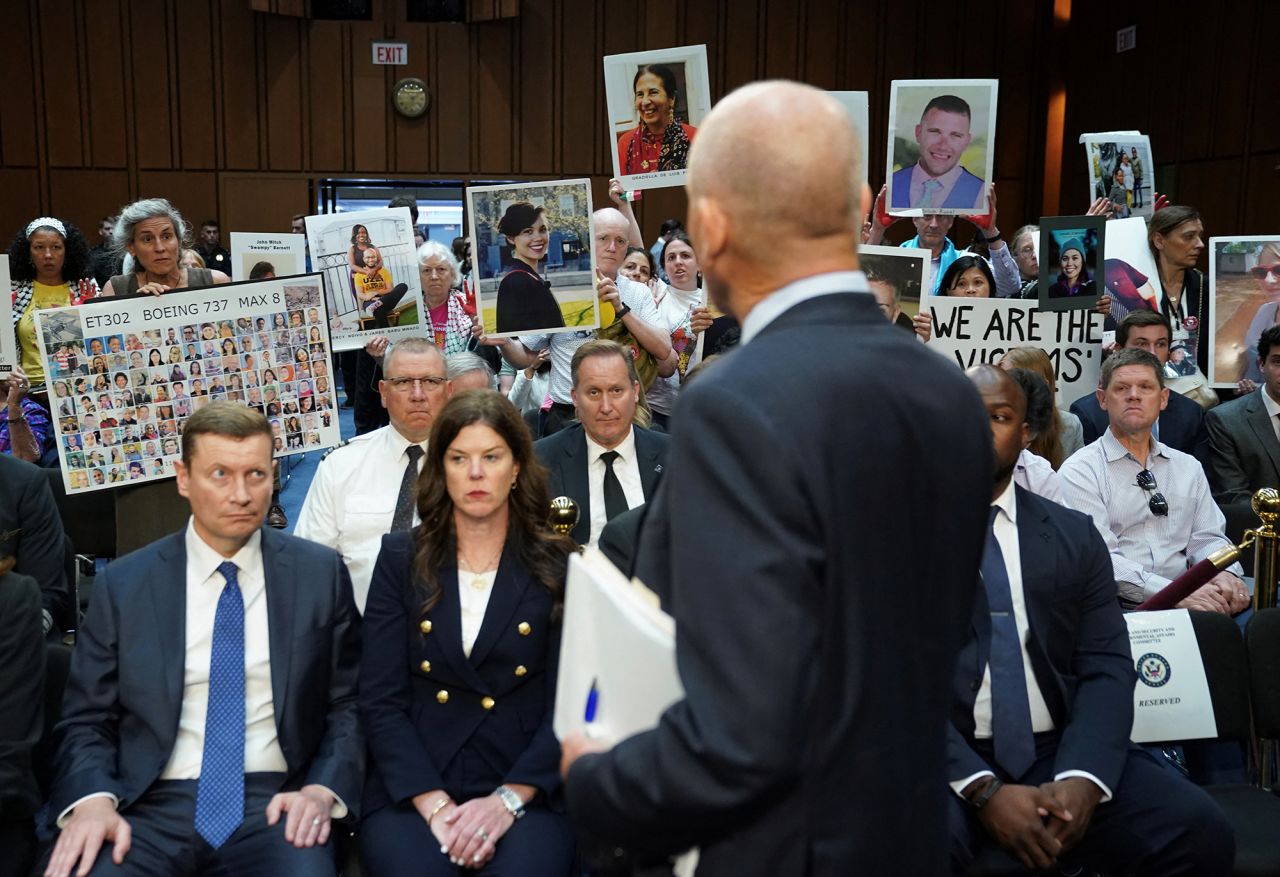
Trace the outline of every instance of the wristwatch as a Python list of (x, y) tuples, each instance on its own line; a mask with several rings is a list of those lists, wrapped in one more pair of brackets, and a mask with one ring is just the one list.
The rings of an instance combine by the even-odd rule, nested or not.
[(517, 793), (505, 785), (501, 785), (495, 789), (494, 794), (498, 796), (504, 805), (514, 818), (518, 820), (524, 817), (526, 811), (523, 802)]
[(999, 789), (1004, 785), (998, 778), (992, 776), (987, 784), (983, 787), (981, 791), (976, 793), (971, 797), (966, 799), (967, 803), (976, 811), (983, 809)]

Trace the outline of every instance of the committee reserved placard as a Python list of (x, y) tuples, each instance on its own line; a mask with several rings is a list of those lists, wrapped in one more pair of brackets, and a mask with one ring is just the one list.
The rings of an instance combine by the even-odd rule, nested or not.
[(173, 476), (185, 420), (210, 401), (224, 400), (243, 403), (264, 413), (271, 424), (276, 457), (336, 445), (340, 439), (320, 276), (313, 275), (229, 284), (152, 296), (95, 299), (81, 306), (43, 310), (36, 314), (37, 337), (48, 380), (50, 400), (64, 482), (68, 492), (90, 491)]

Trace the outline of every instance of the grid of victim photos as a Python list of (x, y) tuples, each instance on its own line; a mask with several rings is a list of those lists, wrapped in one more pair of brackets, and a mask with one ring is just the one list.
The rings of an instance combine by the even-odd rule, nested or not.
[(49, 354), (53, 367), (49, 393), (64, 450), (70, 488), (86, 488), (174, 475), (174, 463), (180, 459), (180, 440), (184, 419), (214, 399), (241, 402), (261, 410), (271, 423), (275, 453), (280, 454), (321, 447), (321, 430), (335, 423), (329, 354), (322, 329), (323, 309), (313, 306), (252, 317), (198, 322), (135, 333), (128, 332), (56, 342)]

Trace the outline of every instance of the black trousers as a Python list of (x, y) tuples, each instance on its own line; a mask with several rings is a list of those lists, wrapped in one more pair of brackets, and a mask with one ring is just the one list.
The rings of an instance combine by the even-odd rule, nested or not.
[[(334, 877), (336, 869), (332, 835), (326, 845), (300, 849), (284, 840), (285, 815), (273, 827), (266, 824), (265, 810), (273, 795), (280, 790), (281, 774), (245, 774), (245, 820), (221, 848), (213, 849), (197, 833), (194, 826), (197, 780), (157, 781), (138, 801), (125, 808), (121, 815), (131, 824), (132, 845), (120, 866), (112, 861), (112, 847), (108, 843), (101, 850), (90, 874), (94, 877), (105, 875), (136, 875), (148, 877), (194, 877), (199, 874), (214, 877)], [(45, 867), (50, 854), (46, 853), (41, 868)]]
[[(1224, 814), (1204, 790), (1158, 762), (1145, 750), (1131, 746), (1120, 778), (1110, 801), (1097, 805), (1083, 840), (1061, 858), (1065, 863), (1082, 865), (1110, 873), (1164, 877), (1231, 874), (1235, 851), (1234, 833)], [(976, 817), (955, 794), (951, 795), (952, 873), (962, 876), (985, 844), (994, 843)], [(1056, 747), (1045, 753), (1038, 747), (1039, 758), (1018, 784), (1037, 786), (1054, 778)]]

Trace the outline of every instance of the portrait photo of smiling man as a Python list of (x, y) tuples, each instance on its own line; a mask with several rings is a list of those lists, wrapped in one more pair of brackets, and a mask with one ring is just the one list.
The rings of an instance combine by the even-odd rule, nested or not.
[(992, 79), (892, 83), (889, 159), (889, 202), (892, 210), (922, 209), (932, 213), (972, 214), (985, 213), (986, 182), (992, 175), (996, 87)]

